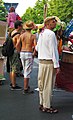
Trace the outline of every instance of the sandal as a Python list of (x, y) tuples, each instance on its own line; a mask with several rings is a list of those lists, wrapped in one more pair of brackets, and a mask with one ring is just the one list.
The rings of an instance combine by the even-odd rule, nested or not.
[(41, 110), (43, 110), (43, 105), (39, 105), (39, 110), (43, 111)]
[(57, 113), (59, 111), (57, 109), (49, 108), (44, 108), (43, 107), (42, 112), (51, 113), (52, 114), (53, 113)]
[(54, 108), (51, 107), (50, 109), (52, 113), (58, 113), (58, 110)]

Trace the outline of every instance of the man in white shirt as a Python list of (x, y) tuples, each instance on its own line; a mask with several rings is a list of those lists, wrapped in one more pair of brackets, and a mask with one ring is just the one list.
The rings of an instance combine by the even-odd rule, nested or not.
[(51, 103), (52, 98), (51, 95), (52, 97), (52, 92), (54, 85), (55, 81), (55, 77), (56, 75), (59, 71), (59, 58), (57, 46), (57, 40), (55, 34), (52, 30), (56, 27), (56, 21), (54, 17), (47, 17), (44, 21), (45, 28), (44, 29), (40, 34), (39, 37), (38, 42), (36, 48), (36, 49), (38, 52), (39, 66), (38, 79), (39, 95), (40, 104), (39, 109), (43, 111), (44, 112), (52, 113), (56, 113), (59, 111), (56, 109), (52, 108)]

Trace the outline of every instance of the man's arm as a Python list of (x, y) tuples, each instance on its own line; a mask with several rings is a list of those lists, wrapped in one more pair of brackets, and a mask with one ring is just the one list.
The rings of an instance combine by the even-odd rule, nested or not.
[(34, 35), (34, 41), (33, 52), (33, 57), (36, 56), (37, 53), (35, 47), (37, 44), (36, 35)]
[(20, 52), (21, 48), (21, 39), (20, 35), (17, 35), (17, 39), (16, 46), (15, 46), (18, 52)]

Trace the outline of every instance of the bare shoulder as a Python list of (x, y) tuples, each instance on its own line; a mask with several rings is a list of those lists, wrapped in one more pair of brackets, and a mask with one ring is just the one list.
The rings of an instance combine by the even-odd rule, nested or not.
[[(20, 36), (20, 33), (15, 30), (14, 29), (11, 33), (11, 35), (12, 37), (15, 33), (14, 39), (15, 38), (16, 38)], [(15, 34), (16, 33), (17, 33), (19, 34)]]
[(22, 39), (25, 38), (25, 33), (24, 33), (20, 35), (21, 40)]
[(36, 35), (34, 34), (32, 34), (33, 39), (36, 39)]

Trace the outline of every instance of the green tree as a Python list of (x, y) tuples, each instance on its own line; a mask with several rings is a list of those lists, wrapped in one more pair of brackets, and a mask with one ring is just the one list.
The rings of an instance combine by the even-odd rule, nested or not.
[(22, 20), (25, 21), (30, 19), (34, 21), (36, 24), (43, 23), (44, 17), (44, 5), (47, 5), (47, 12), (46, 16), (55, 16), (59, 17), (61, 21), (63, 21), (67, 23), (73, 18), (73, 0), (37, 0), (36, 4), (35, 4), (34, 8), (28, 8), (22, 17)]
[(37, 24), (44, 22), (43, 21), (44, 13), (44, 9), (43, 11), (44, 7), (44, 2), (43, 4), (42, 0), (37, 0), (36, 4), (35, 4), (34, 8), (29, 8), (25, 11), (27, 12), (22, 16), (22, 19), (24, 22), (28, 20), (32, 20)]
[(66, 23), (70, 21), (72, 19), (73, 15), (73, 0), (51, 0), (50, 2), (49, 0), (48, 14), (48, 16), (54, 15), (59, 17), (61, 20), (66, 22)]
[(2, 0), (0, 0), (0, 20), (2, 21), (6, 21), (5, 15), (7, 14), (7, 11)]
[(30, 6), (26, 11), (26, 12), (22, 17), (22, 19), (24, 22), (28, 20), (33, 20), (33, 10)]

